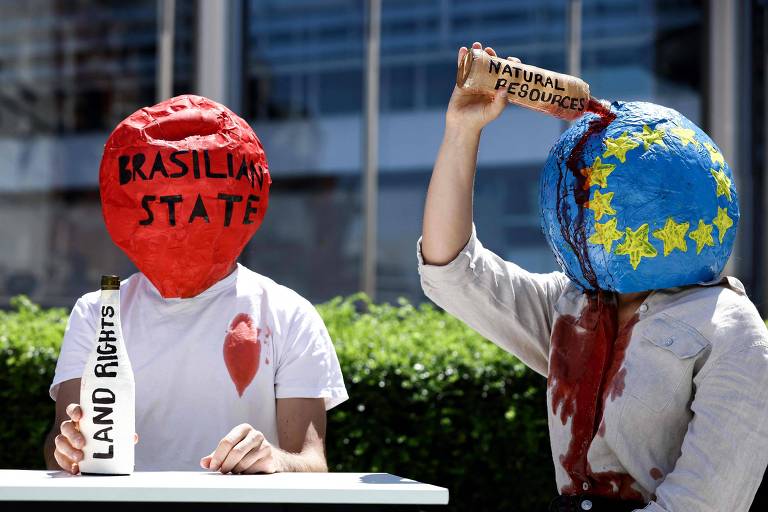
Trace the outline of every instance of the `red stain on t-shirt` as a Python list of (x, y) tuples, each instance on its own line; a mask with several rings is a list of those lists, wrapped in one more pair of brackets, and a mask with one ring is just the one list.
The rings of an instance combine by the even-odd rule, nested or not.
[(571, 437), (567, 452), (560, 456), (560, 462), (571, 479), (571, 484), (561, 489), (562, 494), (569, 495), (581, 494), (587, 490), (590, 494), (613, 497), (630, 500), (641, 499), (641, 495), (631, 487), (635, 480), (629, 475), (613, 472), (593, 472), (587, 458), (589, 448), (596, 435), (604, 435), (603, 411), (607, 400), (613, 400), (623, 392), (626, 369), (622, 367), (632, 329), (639, 317), (633, 317), (619, 331), (616, 296), (605, 292), (592, 292), (587, 295), (587, 303), (577, 319), (569, 314), (559, 317), (553, 330), (548, 385), (550, 389), (552, 413), (559, 417), (564, 426), (571, 419)]
[(650, 470), (650, 476), (655, 480), (659, 480), (663, 478), (663, 473), (659, 468), (655, 467)]
[(244, 391), (252, 381), (258, 371), (260, 358), (261, 346), (258, 328), (254, 328), (252, 319), (248, 314), (240, 313), (232, 320), (224, 340), (223, 353), (226, 366), (239, 395), (242, 396)]

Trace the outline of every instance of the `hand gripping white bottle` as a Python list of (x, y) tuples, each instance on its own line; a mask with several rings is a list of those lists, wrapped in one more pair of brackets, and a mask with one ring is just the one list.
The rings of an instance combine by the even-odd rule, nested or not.
[(120, 475), (131, 474), (134, 468), (135, 398), (135, 384), (132, 369), (124, 343), (120, 320), (120, 279), (116, 276), (101, 276), (101, 298), (96, 342), (86, 365), (81, 381), (80, 402), (83, 412), (83, 417), (79, 424), (80, 431), (85, 438), (84, 457), (78, 466), (83, 474), (103, 474)]

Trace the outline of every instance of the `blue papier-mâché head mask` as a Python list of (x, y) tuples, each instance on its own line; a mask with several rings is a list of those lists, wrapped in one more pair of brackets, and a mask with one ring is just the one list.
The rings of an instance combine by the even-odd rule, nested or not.
[(543, 231), (559, 263), (569, 278), (586, 290), (599, 289), (626, 293), (688, 285), (712, 280), (721, 274), (733, 248), (739, 216), (738, 201), (731, 170), (714, 142), (692, 122), (674, 110), (653, 104), (640, 102), (613, 102), (608, 116), (586, 114), (562, 134), (549, 154), (541, 176), (540, 201)]

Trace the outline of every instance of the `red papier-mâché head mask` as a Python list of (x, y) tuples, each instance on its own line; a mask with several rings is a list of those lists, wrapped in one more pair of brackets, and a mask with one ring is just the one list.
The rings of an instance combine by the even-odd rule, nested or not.
[(234, 267), (237, 257), (261, 224), (268, 206), (268, 195), (271, 182), (265, 152), (258, 138), (246, 122), (223, 105), (200, 96), (184, 95), (139, 110), (120, 123), (107, 140), (100, 168), (100, 190), (103, 214), (107, 228), (113, 240), (166, 298), (186, 298), (195, 296), (226, 276)]

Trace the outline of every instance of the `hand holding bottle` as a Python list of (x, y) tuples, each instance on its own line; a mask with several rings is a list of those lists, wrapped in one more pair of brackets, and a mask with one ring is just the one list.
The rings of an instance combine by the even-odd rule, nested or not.
[[(479, 43), (475, 43), (470, 51), (461, 49), (456, 78), (457, 88), (479, 96), (492, 97), (498, 99), (497, 95), (502, 94), (509, 102), (570, 121), (577, 119), (587, 112), (591, 98), (589, 84), (576, 77), (521, 63), (516, 59), (502, 59), (497, 57), (491, 48), (486, 48), (484, 52)], [(500, 93), (504, 89), (506, 94)]]
[(82, 459), (84, 455), (82, 449), (85, 444), (85, 438), (79, 431), (78, 423), (82, 418), (82, 410), (79, 404), (69, 404), (65, 410), (70, 419), (61, 423), (60, 430), (60, 434), (56, 436), (54, 456), (57, 462), (62, 469), (72, 474), (77, 474), (79, 470), (78, 464)]
[[(478, 132), (485, 126), (498, 117), (507, 105), (507, 88), (502, 88), (493, 93), (480, 93), (476, 91), (466, 89), (456, 86), (450, 100), (446, 116), (446, 128), (453, 129), (467, 129)], [(470, 51), (482, 50), (482, 43), (474, 42), (471, 50), (464, 47), (459, 48), (458, 63), (460, 63)], [(496, 57), (496, 52), (490, 47), (486, 47), (484, 51), (492, 57)], [(508, 57), (511, 61), (519, 63), (519, 59)]]
[[(83, 416), (82, 409), (79, 404), (72, 403), (67, 406), (66, 412), (70, 419), (61, 423), (60, 428), (60, 434), (56, 436), (54, 456), (58, 464), (63, 470), (72, 474), (79, 474), (79, 462), (83, 459), (84, 453), (82, 449), (85, 445), (85, 437), (79, 432), (79, 422)], [(134, 444), (138, 444), (138, 434), (134, 433)]]

